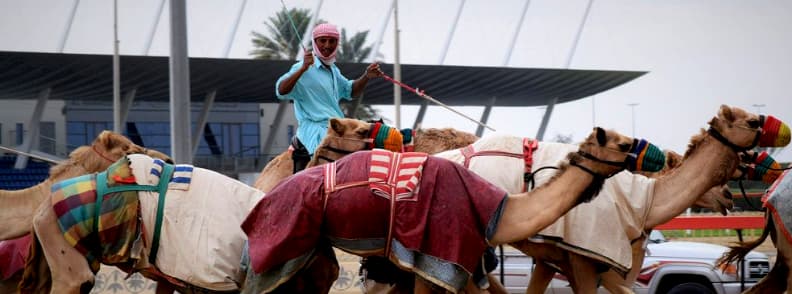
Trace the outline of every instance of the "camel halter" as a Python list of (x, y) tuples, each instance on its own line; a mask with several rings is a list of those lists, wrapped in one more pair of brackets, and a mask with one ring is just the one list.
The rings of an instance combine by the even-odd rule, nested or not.
[[(355, 150), (347, 150), (327, 145), (323, 145), (318, 147), (317, 149), (327, 150), (342, 155), (341, 157), (353, 153), (357, 151), (364, 150), (367, 146), (373, 142), (373, 139), (369, 138), (365, 139), (347, 138), (341, 137), (335, 137), (332, 139), (336, 140), (353, 141), (359, 142), (365, 144), (363, 148)], [(330, 158), (326, 156), (322, 155), (318, 155), (317, 158), (325, 161), (331, 163), (339, 159), (340, 158)]]
[(92, 150), (98, 155), (102, 158), (106, 160), (111, 163), (113, 163), (116, 161), (109, 158), (103, 154), (97, 149), (96, 145), (92, 145)]

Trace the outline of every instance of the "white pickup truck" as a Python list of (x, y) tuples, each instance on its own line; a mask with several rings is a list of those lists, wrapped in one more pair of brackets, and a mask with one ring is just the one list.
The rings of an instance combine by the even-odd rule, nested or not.
[[(716, 293), (720, 294), (739, 293), (756, 283), (769, 272), (770, 264), (768, 257), (764, 253), (750, 252), (747, 256), (744, 265), (731, 265), (724, 271), (718, 268), (713, 268), (715, 261), (728, 249), (723, 246), (705, 243), (666, 240), (660, 231), (652, 231), (641, 273), (633, 287), (635, 293), (677, 294), (682, 293)], [(534, 265), (532, 259), (515, 250), (506, 249), (504, 261), (505, 285), (510, 293), (524, 293)], [(545, 293), (573, 293), (564, 275), (557, 274)], [(600, 288), (598, 293), (608, 293), (604, 288)], [(492, 272), (499, 276), (500, 268)]]

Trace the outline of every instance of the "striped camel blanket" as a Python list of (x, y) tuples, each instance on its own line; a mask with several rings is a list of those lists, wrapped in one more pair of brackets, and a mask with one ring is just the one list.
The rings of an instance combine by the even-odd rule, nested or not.
[(307, 263), (322, 244), (330, 244), (342, 250), (361, 256), (386, 256), (401, 268), (410, 270), (437, 285), (455, 293), (463, 288), (474, 272), (481, 269), (481, 258), (487, 247), (487, 240), (495, 232), (506, 193), (458, 164), (437, 157), (407, 153), (399, 154), (381, 150), (356, 152), (334, 163), (307, 169), (286, 179), (263, 198), (250, 213), (242, 226), (249, 239), (250, 271), (243, 293), (267, 293), (288, 280)]
[(787, 242), (792, 243), (792, 233), (790, 233), (790, 229), (792, 229), (792, 176), (789, 176), (790, 170), (787, 170), (774, 182), (763, 197), (762, 199), (764, 207), (768, 208), (768, 212), (772, 214), (773, 220), (776, 226), (783, 228), (784, 236), (787, 240)]

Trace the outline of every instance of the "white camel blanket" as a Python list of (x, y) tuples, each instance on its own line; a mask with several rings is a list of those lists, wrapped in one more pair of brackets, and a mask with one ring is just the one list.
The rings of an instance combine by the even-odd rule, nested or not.
[[(623, 274), (630, 270), (632, 261), (631, 242), (643, 235), (643, 227), (652, 202), (655, 180), (642, 176), (623, 171), (606, 180), (598, 196), (590, 202), (581, 204), (572, 209), (564, 216), (529, 240), (536, 242), (548, 242), (570, 251), (604, 262)], [(534, 156), (534, 170), (544, 166), (558, 166), (568, 153), (577, 150), (578, 146), (574, 145), (546, 142), (541, 142)], [(535, 175), (537, 187), (547, 182), (555, 172), (544, 170)]]
[[(560, 247), (605, 263), (622, 272), (628, 271), (632, 262), (631, 241), (641, 236), (653, 194), (654, 180), (627, 172), (621, 172), (606, 181), (600, 194), (590, 202), (579, 205), (530, 240), (534, 242), (550, 242)], [(511, 193), (523, 192), (524, 159), (502, 156), (481, 156), (470, 159), (469, 169), (473, 171), (497, 186)], [(532, 170), (535, 178), (535, 188), (549, 181), (558, 170), (552, 169), (540, 169), (548, 166), (557, 167), (565, 160), (568, 153), (577, 151), (578, 145), (547, 142), (540, 142), (537, 149), (534, 153)], [(523, 138), (504, 135), (496, 135), (482, 138), (473, 144), (475, 151), (499, 151), (519, 154), (523, 152)], [(435, 155), (461, 164), (465, 161), (460, 149), (440, 153)]]
[[(218, 291), (237, 290), (245, 274), (239, 268), (243, 245), (247, 238), (239, 226), (249, 212), (264, 195), (262, 192), (234, 179), (207, 169), (193, 168), (191, 173), (186, 169), (177, 167), (166, 194), (159, 249), (155, 263), (157, 268), (163, 273), (199, 287)], [(158, 196), (157, 192), (139, 192), (146, 247), (141, 253), (140, 260), (145, 262), (148, 257), (150, 244), (153, 236)], [(149, 185), (157, 185), (162, 162), (143, 155), (129, 155), (132, 170), (138, 184)]]

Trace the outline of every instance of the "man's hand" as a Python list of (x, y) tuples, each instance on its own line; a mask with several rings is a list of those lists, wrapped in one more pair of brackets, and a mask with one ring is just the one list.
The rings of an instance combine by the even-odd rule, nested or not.
[(308, 70), (314, 63), (314, 57), (312, 51), (312, 49), (306, 49), (303, 58), (303, 63), (301, 69), (304, 71)]
[(380, 77), (384, 74), (380, 69), (380, 67), (378, 63), (372, 63), (367, 67), (365, 75), (366, 78), (371, 78)]

